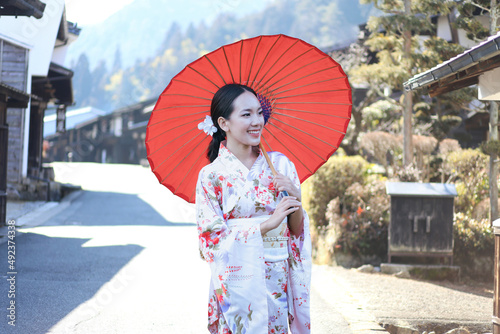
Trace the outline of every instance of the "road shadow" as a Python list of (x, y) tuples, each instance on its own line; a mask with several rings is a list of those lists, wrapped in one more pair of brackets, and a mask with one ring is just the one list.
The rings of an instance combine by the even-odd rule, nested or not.
[[(76, 204), (77, 207), (72, 215), (68, 216), (61, 215), (56, 217), (46, 224), (55, 225), (82, 225), (93, 226), (97, 225), (102, 226), (106, 225), (111, 226), (149, 225), (150, 226), (169, 226), (173, 227), (186, 226), (195, 226), (194, 217), (185, 205), (168, 205), (169, 198), (156, 200), (156, 208), (135, 194), (127, 194), (115, 192), (102, 192), (85, 190), (79, 198)], [(165, 208), (161, 206), (161, 201), (165, 201)]]
[[(112, 244), (88, 245), (94, 237), (85, 234), (99, 232), (101, 228), (112, 227), (105, 230), (117, 234), (133, 226), (162, 226), (166, 228), (176, 228), (197, 225), (181, 219), (177, 222), (168, 220), (152, 206), (137, 195), (108, 192), (85, 191), (70, 206), (53, 217), (42, 226), (29, 229), (25, 232), (17, 231), (15, 242), (15, 298), (9, 298), (10, 285), (5, 274), (11, 271), (8, 267), (8, 243), (0, 244), (0, 315), (0, 333), (46, 333), (63, 319), (80, 306), (94, 297), (113, 279), (120, 275), (120, 270), (142, 251), (146, 248), (134, 242), (134, 236), (128, 237), (125, 244)], [(16, 327), (8, 325), (8, 310), (11, 300), (15, 300)], [(95, 310), (86, 306), (81, 308), (90, 315)], [(145, 236), (136, 236), (143, 241)], [(170, 216), (175, 217), (178, 213), (174, 213)], [(109, 298), (113, 298), (113, 290)]]
[(447, 281), (438, 281), (424, 280), (414, 279), (420, 281), (421, 281), (439, 286), (444, 288), (478, 296), (483, 297), (490, 299), (493, 299), (494, 295), (494, 282), (487, 283), (489, 282), (475, 282), (459, 283)]
[[(45, 333), (67, 315), (81, 304), (93, 297), (99, 289), (116, 275), (123, 266), (142, 251), (143, 247), (136, 245), (127, 245), (100, 247), (81, 247), (88, 239), (83, 239), (51, 237), (34, 233), (18, 234), (16, 240), (16, 257), (15, 298), (8, 298), (7, 292), (10, 287), (6, 279), (0, 280), (0, 310), (0, 333)], [(15, 300), (16, 327), (7, 324), (7, 307), (11, 300)], [(0, 245), (0, 258), (7, 259), (7, 243)], [(0, 270), (2, 274), (9, 272), (5, 261), (1, 261)]]

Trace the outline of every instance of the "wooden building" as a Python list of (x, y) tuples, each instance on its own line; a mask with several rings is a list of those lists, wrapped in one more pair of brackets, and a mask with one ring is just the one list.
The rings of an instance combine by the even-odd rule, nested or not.
[[(432, 96), (448, 92), (472, 85), (478, 85), (478, 99), (488, 101), (500, 101), (500, 55), (500, 31), (483, 42), (431, 69), (413, 77), (404, 84), (406, 90), (419, 90)], [(493, 334), (500, 334), (500, 219), (497, 219), (498, 213), (498, 157), (494, 152), (490, 157), (489, 179), (490, 203), (490, 218), (495, 219), (493, 223), (495, 236), (494, 295), (493, 321)], [(494, 131), (498, 124), (498, 106), (492, 105), (489, 116), (489, 128)], [(477, 117), (484, 117), (484, 114)]]
[[(0, 7), (0, 86), (2, 86), (2, 101), (7, 103), (0, 108), (0, 125), (3, 129), (0, 144), (0, 197), (6, 194), (9, 199), (36, 199), (49, 200), (46, 188), (50, 186), (50, 180), (44, 179), (42, 163), (43, 130), (43, 115), (48, 104), (56, 104), (63, 108), (74, 103), (71, 82), (73, 72), (62, 66), (67, 48), (77, 37), (80, 29), (65, 19), (65, 1), (51, 0), (42, 1), (32, 0), (12, 0)], [(38, 20), (43, 17), (46, 5), (50, 7), (50, 15), (44, 18), (43, 22)], [(5, 218), (0, 216), (0, 225), (4, 224)], [(5, 203), (1, 203), (0, 213), (4, 209)]]
[(150, 114), (156, 102), (155, 98), (118, 109), (109, 114), (100, 116), (75, 125), (64, 133), (57, 133), (44, 138), (49, 143), (46, 152), (46, 162), (55, 161), (92, 162), (109, 163), (126, 163), (133, 164), (146, 163), (146, 150), (144, 141)]

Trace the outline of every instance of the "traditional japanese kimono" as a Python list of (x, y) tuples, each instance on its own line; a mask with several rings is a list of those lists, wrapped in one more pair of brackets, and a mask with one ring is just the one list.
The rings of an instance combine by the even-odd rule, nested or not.
[[(259, 224), (268, 219), (275, 209), (279, 201), (272, 181), (273, 175), (264, 157), (261, 153), (250, 170), (221, 143), (217, 160), (200, 170), (196, 191), (196, 212), (201, 255), (209, 263), (211, 270), (211, 279), (209, 293), (208, 328), (211, 333), (255, 334), (278, 333), (288, 333), (287, 317), (290, 323), (290, 331), (294, 334), (310, 333), (309, 295), (311, 264), (311, 246), (308, 217), (304, 211), (304, 230), (298, 238), (290, 234), (285, 220), (279, 227), (262, 237)], [(300, 182), (293, 164), (287, 157), (280, 153), (270, 151), (269, 155), (277, 171), (289, 177), (300, 190)]]

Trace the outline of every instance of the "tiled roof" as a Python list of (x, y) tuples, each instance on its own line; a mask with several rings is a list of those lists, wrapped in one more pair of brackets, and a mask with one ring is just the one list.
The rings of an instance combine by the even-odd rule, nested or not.
[(437, 81), (476, 64), (492, 57), (500, 53), (500, 32), (495, 35), (491, 36), (486, 40), (466, 51), (438, 65), (431, 69), (417, 75), (404, 83), (405, 90), (412, 90), (427, 86)]

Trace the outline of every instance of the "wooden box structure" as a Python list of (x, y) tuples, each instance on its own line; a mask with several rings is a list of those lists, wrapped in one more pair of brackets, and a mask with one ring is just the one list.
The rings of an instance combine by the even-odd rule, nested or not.
[(439, 257), (448, 258), (451, 265), (453, 260), (453, 226), (454, 198), (457, 194), (455, 186), (451, 184), (398, 182), (386, 182), (386, 188), (387, 194), (391, 195), (390, 223), (388, 237), (388, 260), (390, 264), (393, 256), (430, 257)]

